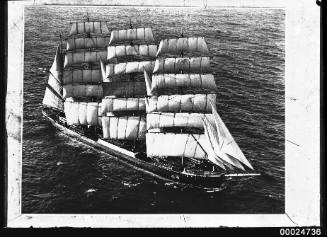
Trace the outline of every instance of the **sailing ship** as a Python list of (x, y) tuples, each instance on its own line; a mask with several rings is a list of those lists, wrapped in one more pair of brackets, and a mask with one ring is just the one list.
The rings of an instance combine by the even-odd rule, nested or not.
[(105, 21), (92, 21), (87, 17), (84, 21), (72, 22), (70, 32), (64, 43), (60, 40), (52, 66), (49, 71), (49, 75), (44, 97), (42, 113), (53, 125), (67, 134), (95, 148), (111, 154), (122, 163), (162, 179), (205, 187), (219, 187), (226, 179), (236, 176), (252, 176), (258, 174), (252, 173), (253, 168), (242, 152), (219, 115), (216, 106), (215, 79), (211, 73), (209, 51), (204, 37), (183, 37), (172, 39), (163, 39), (157, 44), (150, 27), (134, 27), (130, 21), (128, 29), (109, 29)]

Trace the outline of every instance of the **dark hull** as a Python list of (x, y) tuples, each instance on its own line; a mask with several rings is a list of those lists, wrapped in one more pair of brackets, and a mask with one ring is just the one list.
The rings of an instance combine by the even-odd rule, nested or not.
[(108, 142), (101, 139), (87, 137), (67, 127), (63, 122), (59, 121), (58, 116), (51, 116), (51, 113), (48, 113), (47, 110), (43, 109), (42, 112), (45, 117), (57, 128), (62, 131), (69, 136), (80, 141), (96, 149), (107, 153), (112, 155), (120, 162), (143, 172), (164, 180), (193, 185), (194, 186), (213, 188), (219, 188), (223, 184), (227, 177), (223, 173), (211, 172), (193, 173), (182, 171), (174, 170), (159, 164), (150, 159), (146, 158), (146, 155), (138, 152), (134, 152), (123, 147), (118, 146)]

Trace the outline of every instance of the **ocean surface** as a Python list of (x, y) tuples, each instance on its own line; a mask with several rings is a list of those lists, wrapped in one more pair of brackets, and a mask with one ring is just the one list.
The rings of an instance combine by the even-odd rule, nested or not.
[[(22, 213), (284, 213), (284, 169), (285, 165), (284, 94), (285, 51), (284, 47), (285, 35), (284, 25), (285, 13), (283, 9), (249, 8), (160, 8), (138, 7), (83, 7), (38, 6), (25, 8), (25, 30), (23, 145)], [(41, 114), (41, 106), (47, 79), (47, 74), (44, 69), (51, 66), (59, 40), (59, 34), (67, 35), (70, 29), (69, 22), (79, 20), (86, 16), (87, 11), (91, 20), (95, 18), (107, 21), (109, 29), (128, 28), (130, 17), (134, 26), (152, 27), (157, 40), (169, 37), (179, 37), (182, 30), (185, 36), (204, 36), (213, 57), (212, 66), (217, 86), (217, 110), (247, 158), (261, 176), (226, 183), (221, 191), (213, 192), (163, 181), (124, 165), (111, 156), (71, 139), (64, 134), (57, 131)]]

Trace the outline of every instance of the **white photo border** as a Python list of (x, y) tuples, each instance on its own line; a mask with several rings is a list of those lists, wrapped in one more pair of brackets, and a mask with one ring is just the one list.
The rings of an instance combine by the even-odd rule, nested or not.
[[(270, 6), (285, 8), (286, 15), (285, 34), (285, 144), (285, 214), (110, 214), (106, 215), (80, 214), (22, 214), (21, 204), (22, 184), (22, 150), (23, 96), (24, 48), (24, 6), (33, 4), (33, 1), (8, 1), (8, 70), (6, 104), (6, 119), (8, 152), (7, 165), (7, 179), (8, 183), (7, 196), (7, 227), (138, 227), (271, 227), (320, 226), (320, 93), (320, 7), (316, 5), (315, 0), (298, 0), (272, 1), (258, 0), (233, 0), (233, 1), (214, 2), (224, 7), (257, 6), (264, 2), (265, 8)], [(147, 3), (159, 1), (148, 1)]]

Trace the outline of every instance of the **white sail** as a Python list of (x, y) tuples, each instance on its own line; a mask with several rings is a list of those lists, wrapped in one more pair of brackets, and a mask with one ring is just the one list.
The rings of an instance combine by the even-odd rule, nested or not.
[(205, 134), (185, 134), (163, 133), (146, 133), (146, 147), (147, 157), (185, 157), (199, 159), (206, 159), (206, 154), (201, 146), (198, 141), (199, 140), (201, 141), (206, 139)]
[(214, 77), (212, 74), (155, 74), (153, 75), (152, 76), (152, 84), (151, 91), (153, 92), (157, 90), (161, 90), (163, 89), (184, 87), (188, 88), (192, 87), (193, 88), (212, 89), (216, 89), (216, 85)]
[(145, 70), (144, 72), (144, 76), (146, 88), (147, 96), (152, 96), (151, 87), (152, 87), (152, 83), (150, 78), (147, 72)]
[(252, 166), (246, 158), (241, 150), (230, 133), (228, 129), (217, 112), (215, 108), (214, 104), (212, 104), (212, 111), (215, 118), (217, 132), (219, 135), (221, 141), (219, 141), (220, 149), (223, 153), (227, 154), (232, 161), (235, 159), (239, 161), (247, 166), (252, 169), (254, 168)]
[(156, 55), (157, 49), (157, 45), (121, 45), (117, 46), (108, 46), (107, 49), (107, 59), (110, 60), (114, 58), (125, 56), (144, 56), (155, 57)]
[(130, 140), (141, 140), (145, 139), (146, 127), (146, 122), (144, 117), (140, 116), (131, 116), (117, 117), (113, 116), (107, 117), (108, 116), (103, 116), (102, 118), (102, 122), (103, 138), (106, 139)]
[(64, 103), (64, 110), (68, 126), (69, 125), (97, 125), (99, 124), (98, 120), (99, 113), (98, 115), (99, 109), (99, 103), (95, 102), (75, 102), (70, 100), (66, 100)]
[[(85, 102), (81, 102), (79, 103), (78, 104), (79, 109), (78, 112), (78, 123), (77, 125), (81, 124), (82, 125), (88, 125), (87, 120), (87, 104), (89, 103)], [(75, 114), (74, 116), (76, 116)], [(67, 112), (68, 114), (68, 111)]]
[(154, 96), (148, 99), (148, 104), (146, 104), (148, 113), (155, 112), (197, 112), (202, 113), (200, 112), (207, 113), (205, 112), (211, 113), (211, 107), (210, 102), (215, 103), (216, 99), (216, 94), (186, 94), (184, 95), (168, 95)]
[(172, 53), (179, 54), (183, 52), (196, 52), (205, 53), (205, 54), (209, 53), (206, 42), (205, 41), (203, 37), (188, 37), (190, 38), (185, 38), (165, 39), (160, 41), (159, 48), (157, 54), (157, 56), (159, 56), (166, 53)]
[(61, 95), (62, 93), (62, 85), (61, 72), (57, 71), (54, 71), (50, 69), (48, 81), (48, 85), (46, 85), (58, 94)]
[(110, 82), (109, 78), (106, 78), (106, 66), (105, 62), (101, 59), (100, 60), (100, 66), (102, 81), (105, 82)]
[(152, 29), (150, 28), (132, 28), (134, 29), (119, 30), (115, 30), (111, 31), (110, 41), (109, 44), (111, 45), (120, 42), (128, 41), (137, 40), (148, 43), (153, 43), (155, 42), (153, 36)]
[(214, 118), (212, 114), (190, 113), (151, 113), (147, 114), (147, 130), (170, 127), (178, 127), (199, 128), (203, 128), (202, 120), (205, 116), (212, 122), (214, 122)]
[[(209, 139), (204, 139), (200, 140), (197, 140), (197, 141), (201, 146), (207, 155), (206, 158), (214, 164), (218, 165), (220, 167), (225, 170), (226, 170), (225, 166), (224, 165), (223, 161), (222, 161), (218, 158), (217, 157), (214, 151), (214, 149)], [(208, 138), (208, 131), (206, 128), (206, 126), (204, 126), (205, 130), (205, 137)]]
[(150, 72), (153, 70), (154, 65), (154, 61), (142, 61), (138, 62), (128, 62), (120, 63), (116, 64), (110, 63), (106, 65), (106, 75), (105, 77), (107, 78), (114, 75), (118, 75), (134, 73), (143, 73), (144, 70)]
[(182, 58), (160, 58), (156, 59), (155, 64), (153, 71), (153, 73), (180, 73), (181, 71), (184, 73), (206, 73), (211, 71), (210, 66), (210, 58), (208, 57), (193, 57), (189, 58), (186, 57)]
[(80, 97), (93, 97), (102, 98), (103, 96), (103, 90), (102, 85), (64, 85), (63, 88), (63, 98), (75, 97), (79, 98)]
[(108, 82), (102, 83), (103, 91), (103, 96), (107, 96), (126, 97), (142, 97), (146, 95), (145, 84), (146, 83), (142, 81), (140, 82), (136, 81), (133, 81), (129, 82)]
[(103, 98), (102, 101), (101, 115), (106, 115), (107, 112), (129, 111), (145, 111), (145, 99), (143, 98)]
[(226, 166), (231, 169), (233, 169), (233, 165), (234, 166), (243, 170), (244, 170), (243, 166), (238, 163), (240, 162), (233, 162), (236, 160), (231, 159), (223, 152), (222, 152), (220, 144), (221, 141), (218, 141), (218, 137), (216, 132), (215, 132), (211, 122), (209, 122), (208, 119), (204, 118), (203, 123), (203, 125), (205, 129), (205, 133), (207, 138), (207, 142), (209, 143), (211, 148), (212, 148), (215, 155), (214, 159), (215, 158), (218, 162), (221, 162)]
[(42, 103), (47, 106), (55, 108), (61, 110), (63, 110), (62, 92), (62, 62), (60, 54), (60, 46), (58, 46), (56, 51), (56, 55), (55, 56), (54, 61), (50, 69), (48, 83)]
[(63, 73), (63, 83), (64, 85), (71, 84), (81, 84), (94, 83), (98, 83), (102, 82), (102, 78), (101, 71), (100, 69), (74, 69), (72, 70), (64, 70)]
[(95, 63), (100, 61), (100, 59), (105, 60), (107, 56), (107, 51), (105, 50), (97, 51), (81, 50), (83, 51), (68, 52), (70, 51), (66, 52), (64, 60), (64, 68), (66, 68), (76, 64), (89, 63)]
[(52, 91), (54, 90), (52, 90), (47, 87), (45, 91), (44, 97), (42, 103), (47, 106), (50, 107), (57, 109), (62, 110), (64, 109), (63, 105), (63, 101), (57, 94)]
[(66, 41), (66, 49), (69, 50), (85, 49), (94, 48), (105, 48), (108, 44), (109, 39), (108, 37), (96, 36), (91, 36), (89, 37), (80, 37), (68, 38)]
[(76, 22), (72, 23), (71, 29), (69, 35), (70, 36), (78, 34), (92, 33), (95, 34), (108, 34), (109, 32), (106, 22), (96, 21), (88, 21), (86, 22)]

